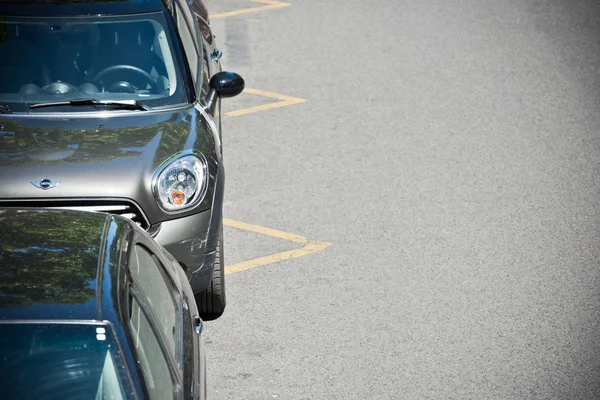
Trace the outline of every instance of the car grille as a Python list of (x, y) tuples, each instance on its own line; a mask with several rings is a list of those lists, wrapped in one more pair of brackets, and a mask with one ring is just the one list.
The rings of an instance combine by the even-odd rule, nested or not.
[(147, 219), (140, 209), (135, 204), (131, 202), (115, 200), (99, 201), (89, 201), (54, 201), (50, 202), (40, 201), (22, 201), (0, 202), (0, 207), (38, 208), (57, 209), (67, 209), (94, 212), (101, 212), (120, 215), (131, 220), (144, 229), (148, 229), (150, 225)]

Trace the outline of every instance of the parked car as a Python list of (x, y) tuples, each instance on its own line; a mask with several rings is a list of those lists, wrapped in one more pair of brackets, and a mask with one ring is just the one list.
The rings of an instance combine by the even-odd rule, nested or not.
[(187, 277), (175, 259), (136, 224), (122, 217), (108, 214), (65, 210), (0, 209), (0, 366), (0, 392), (5, 399), (120, 399), (141, 398), (158, 399), (205, 398), (206, 387), (202, 324)]
[(216, 47), (205, 6), (200, 0), (97, 0), (93, 1), (25, 0), (19, 2), (0, 0), (0, 207), (69, 208), (120, 214), (136, 222), (177, 259), (184, 269), (194, 291), (199, 309), (206, 320), (221, 316), (226, 304), (221, 224), (225, 175), (222, 157), (220, 99), (237, 95), (244, 89), (244, 80), (235, 73), (221, 71), (220, 52)]

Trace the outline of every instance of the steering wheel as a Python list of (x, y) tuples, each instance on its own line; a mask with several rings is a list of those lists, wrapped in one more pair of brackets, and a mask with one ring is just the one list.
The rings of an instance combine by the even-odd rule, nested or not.
[[(92, 83), (98, 86), (101, 86), (101, 79), (110, 74), (117, 73), (134, 74), (144, 79), (146, 83), (150, 85), (151, 91), (155, 93), (158, 92), (157, 84), (150, 74), (138, 67), (130, 65), (116, 65), (105, 68), (101, 71), (92, 79)], [(129, 82), (121, 80), (115, 82), (109, 87), (109, 91), (114, 91), (130, 93), (136, 93), (139, 89)]]

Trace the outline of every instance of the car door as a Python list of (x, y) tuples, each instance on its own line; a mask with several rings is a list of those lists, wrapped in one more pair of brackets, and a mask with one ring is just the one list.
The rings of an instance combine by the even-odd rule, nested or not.
[(129, 267), (133, 285), (146, 302), (155, 318), (156, 325), (165, 340), (166, 360), (170, 362), (177, 375), (182, 386), (182, 398), (204, 399), (206, 386), (205, 382), (204, 355), (201, 338), (202, 321), (198, 318), (198, 313), (191, 288), (181, 267), (170, 254), (145, 235), (139, 235), (131, 251)]
[(183, 313), (180, 294), (160, 261), (150, 249), (152, 245), (145, 241), (135, 241), (130, 251), (129, 270), (131, 278), (129, 289), (129, 327), (132, 333), (132, 345), (138, 357), (138, 363), (149, 399), (180, 399), (184, 397), (183, 361)]
[(204, 347), (204, 340), (202, 335), (203, 325), (203, 321), (201, 320), (192, 289), (189, 283), (188, 278), (182, 267), (170, 253), (160, 246), (156, 245), (156, 251), (157, 255), (162, 256), (161, 260), (173, 277), (177, 277), (181, 288), (180, 292), (182, 297), (183, 315), (184, 388), (191, 387), (192, 398), (201, 399), (206, 399), (206, 361)]

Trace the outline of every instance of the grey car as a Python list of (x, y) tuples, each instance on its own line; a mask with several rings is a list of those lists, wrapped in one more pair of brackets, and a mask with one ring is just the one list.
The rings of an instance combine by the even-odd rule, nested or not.
[(221, 144), (220, 99), (237, 95), (244, 89), (244, 80), (235, 73), (221, 71), (220, 56), (211, 30), (206, 9), (200, 0), (139, 0), (75, 2), (59, 0), (7, 2), (0, 0), (0, 207), (66, 208), (119, 214), (136, 222), (177, 259), (189, 279), (202, 317), (207, 320), (217, 318), (223, 313), (226, 303), (223, 263), (222, 210), (224, 191), (224, 173)]

